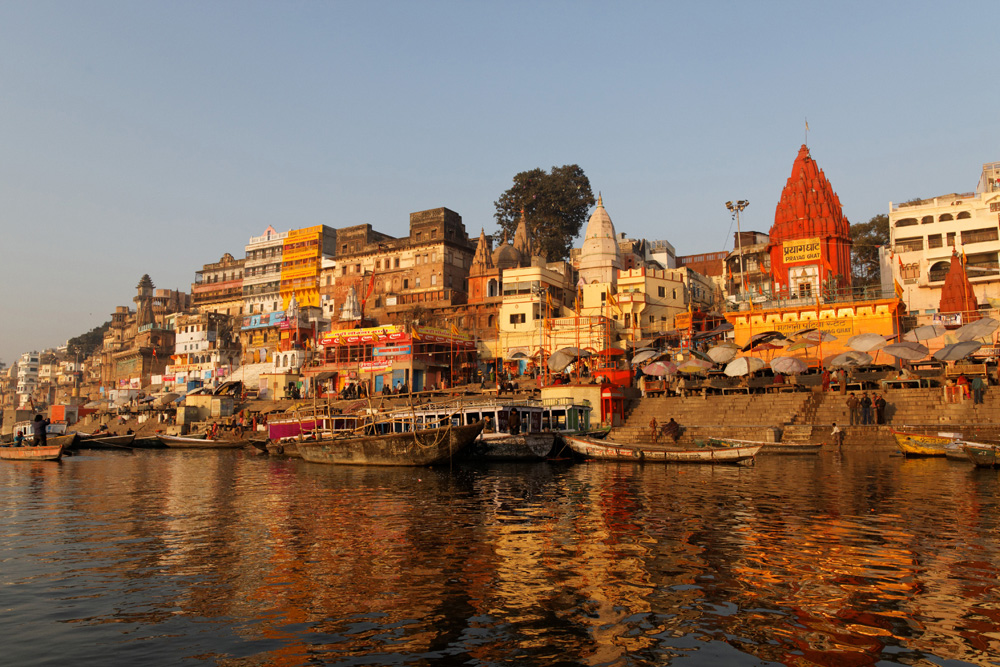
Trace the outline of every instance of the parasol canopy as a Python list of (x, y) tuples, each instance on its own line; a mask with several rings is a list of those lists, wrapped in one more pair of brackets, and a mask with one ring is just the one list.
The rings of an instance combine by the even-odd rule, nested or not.
[(642, 368), (643, 374), (654, 376), (661, 376), (673, 374), (677, 372), (677, 367), (673, 362), (665, 361), (661, 361), (651, 363)]
[(869, 365), (872, 361), (872, 357), (867, 353), (855, 351), (850, 351), (835, 356), (826, 363), (827, 366), (834, 368), (848, 368)]
[(693, 358), (677, 364), (676, 368), (677, 372), (688, 373), (703, 373), (714, 366), (714, 363), (698, 359)]
[(802, 360), (796, 357), (777, 357), (770, 362), (770, 366), (773, 371), (783, 374), (790, 374), (803, 373), (808, 369), (808, 365)]
[(566, 347), (558, 350), (549, 357), (547, 364), (550, 370), (554, 372), (560, 372), (577, 359), (590, 356), (590, 352), (574, 347)]
[(802, 350), (810, 347), (814, 347), (819, 345), (820, 342), (804, 338), (796, 340), (786, 348), (787, 351), (792, 352)]
[(837, 337), (825, 331), (817, 329), (809, 329), (799, 333), (798, 337), (802, 339), (813, 341), (817, 343), (823, 343), (836, 341)]
[(913, 342), (928, 340), (944, 335), (946, 331), (944, 325), (923, 325), (915, 328), (904, 335), (902, 340)]
[(631, 361), (632, 365), (638, 365), (660, 356), (663, 352), (655, 350), (643, 350), (634, 355)]
[(716, 363), (721, 364), (727, 363), (734, 359), (740, 348), (734, 344), (721, 344), (711, 348), (706, 352), (709, 359)]
[(971, 341), (989, 336), (1000, 327), (1000, 322), (993, 318), (982, 318), (961, 327), (953, 333), (960, 342)]
[(724, 372), (727, 376), (732, 377), (747, 375), (763, 368), (766, 365), (762, 359), (755, 357), (740, 357), (730, 362), (726, 367)]
[(850, 337), (847, 341), (846, 345), (856, 351), (867, 352), (883, 349), (889, 342), (881, 335), (874, 333), (864, 333)]
[(905, 341), (883, 347), (881, 351), (898, 358), (910, 361), (916, 361), (924, 358), (928, 353), (928, 348), (922, 344), (912, 341)]
[(982, 347), (982, 343), (975, 341), (966, 341), (947, 345), (933, 354), (934, 358), (943, 361), (954, 361), (963, 359), (973, 353), (977, 351)]
[(743, 346), (742, 351), (746, 352), (758, 349), (774, 349), (785, 346), (788, 340), (784, 335), (776, 331), (768, 331), (751, 336), (747, 344)]

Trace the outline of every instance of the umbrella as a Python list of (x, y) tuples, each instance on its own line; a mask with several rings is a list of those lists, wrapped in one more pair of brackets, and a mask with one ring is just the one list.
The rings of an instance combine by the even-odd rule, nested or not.
[(655, 350), (643, 350), (634, 355), (631, 362), (633, 366), (640, 364), (660, 356), (663, 352)]
[(770, 366), (773, 371), (783, 374), (792, 374), (805, 372), (809, 366), (801, 359), (794, 357), (777, 357), (770, 362)]
[(736, 355), (740, 348), (733, 344), (721, 344), (711, 348), (707, 351), (707, 355), (713, 362), (721, 364), (730, 362)]
[(707, 362), (711, 365), (714, 365), (714, 360), (706, 353), (696, 349), (692, 348), (688, 350), (688, 351), (692, 358), (698, 359)]
[(754, 372), (763, 368), (766, 365), (762, 359), (755, 357), (739, 357), (728, 364), (724, 371), (726, 375), (732, 377), (746, 375)]
[(670, 375), (676, 373), (677, 367), (674, 363), (661, 361), (649, 364), (642, 369), (643, 374), (657, 376)]
[(850, 351), (838, 355), (827, 361), (826, 365), (833, 368), (841, 368), (863, 366), (872, 363), (872, 357), (865, 352)]
[(905, 334), (903, 338), (906, 341), (915, 342), (925, 340), (929, 340), (943, 335), (947, 331), (943, 325), (924, 325), (913, 329)]
[(954, 333), (958, 341), (964, 342), (984, 338), (990, 335), (1000, 327), (1000, 322), (993, 318), (983, 318), (962, 326)]
[(934, 358), (943, 361), (953, 361), (963, 359), (981, 348), (983, 344), (975, 341), (966, 341), (947, 345), (933, 354)]
[(884, 337), (878, 334), (872, 333), (865, 333), (853, 336), (847, 340), (847, 346), (857, 351), (864, 352), (868, 352), (884, 348), (888, 343)]
[(810, 347), (814, 347), (820, 344), (818, 341), (803, 338), (795, 341), (785, 349), (789, 352), (798, 351)]
[(923, 359), (928, 353), (928, 348), (920, 343), (909, 341), (906, 341), (885, 346), (881, 351), (901, 359), (912, 361)]
[(837, 337), (825, 331), (822, 331), (818, 329), (809, 329), (799, 333), (799, 338), (812, 341), (819, 343), (832, 342), (837, 340)]
[[(742, 351), (746, 352), (757, 349), (775, 349), (784, 345), (788, 339), (782, 333), (775, 331), (768, 331), (751, 336), (747, 344), (743, 346)], [(766, 345), (770, 345), (770, 347), (763, 347)]]
[(678, 372), (689, 373), (702, 373), (714, 366), (712, 362), (705, 361), (700, 359), (689, 359), (677, 365), (676, 369)]

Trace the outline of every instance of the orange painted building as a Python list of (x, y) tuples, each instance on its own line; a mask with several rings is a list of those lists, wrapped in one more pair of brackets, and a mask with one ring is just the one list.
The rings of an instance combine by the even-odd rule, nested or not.
[(811, 156), (807, 147), (802, 144), (776, 209), (774, 223), (770, 230), (768, 250), (771, 258), (771, 274), (774, 294), (780, 298), (816, 299), (851, 285), (851, 243), (849, 223), (843, 213), (839, 198)]

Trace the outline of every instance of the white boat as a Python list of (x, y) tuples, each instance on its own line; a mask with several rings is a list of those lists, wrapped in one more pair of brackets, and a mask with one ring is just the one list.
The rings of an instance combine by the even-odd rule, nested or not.
[(697, 448), (682, 448), (647, 444), (629, 444), (578, 436), (566, 436), (567, 445), (576, 453), (584, 458), (645, 463), (699, 463), (703, 464), (738, 463), (750, 460), (760, 451), (762, 444)]

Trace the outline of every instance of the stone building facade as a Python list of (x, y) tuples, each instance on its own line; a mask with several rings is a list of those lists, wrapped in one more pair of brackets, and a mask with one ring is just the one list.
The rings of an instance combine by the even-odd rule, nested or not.
[(230, 253), (225, 253), (218, 262), (205, 264), (202, 269), (196, 272), (196, 279), (192, 286), (192, 299), (193, 307), (200, 312), (210, 312), (239, 317), (244, 312), (243, 285), (245, 259), (235, 259)]

